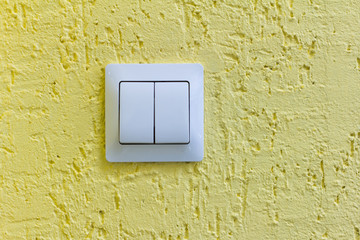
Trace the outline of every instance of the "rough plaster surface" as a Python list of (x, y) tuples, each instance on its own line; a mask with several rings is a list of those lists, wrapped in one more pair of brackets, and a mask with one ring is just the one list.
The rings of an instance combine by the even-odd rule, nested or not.
[[(190, 1), (94, 1), (8, 1), (0, 0), (0, 239), (311, 239), (360, 239), (360, 73), (359, 2), (354, 0)], [(104, 142), (104, 67), (109, 63), (178, 63), (199, 62), (205, 67), (205, 159), (199, 163), (112, 164), (105, 161)]]

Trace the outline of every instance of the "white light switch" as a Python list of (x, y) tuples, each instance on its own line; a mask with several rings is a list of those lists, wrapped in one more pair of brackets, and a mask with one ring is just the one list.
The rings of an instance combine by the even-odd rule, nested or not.
[(154, 143), (154, 82), (120, 82), (120, 115), (119, 119), (120, 141), (121, 144), (142, 143)]
[(111, 162), (187, 162), (202, 161), (204, 154), (204, 70), (201, 64), (192, 63), (186, 64), (108, 64), (105, 69), (105, 137), (106, 159)]
[(182, 144), (189, 143), (189, 120), (190, 122), (189, 113), (189, 82), (156, 82), (155, 85), (155, 144), (163, 143)]

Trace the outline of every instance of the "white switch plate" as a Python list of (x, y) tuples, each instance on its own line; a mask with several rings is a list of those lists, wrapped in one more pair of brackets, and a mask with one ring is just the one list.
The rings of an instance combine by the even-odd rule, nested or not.
[(154, 139), (154, 83), (148, 82), (121, 82), (119, 91), (120, 93), (119, 107), (120, 111), (119, 125), (120, 139), (120, 143), (153, 143)]
[(189, 91), (190, 87), (188, 82), (155, 82), (155, 105), (155, 118), (155, 144), (178, 143), (188, 144), (190, 139), (189, 128), (190, 119), (189, 114), (190, 107), (189, 102)]
[[(106, 159), (110, 162), (193, 162), (202, 160), (204, 152), (204, 107), (203, 68), (201, 64), (108, 64), (105, 70), (105, 123)], [(189, 86), (189, 107), (190, 111), (189, 122), (189, 144), (121, 144), (119, 131), (120, 125), (119, 99), (120, 97), (120, 82), (153, 82), (157, 83), (188, 82)], [(166, 133), (166, 125), (165, 131), (160, 134)], [(166, 104), (161, 107), (166, 108)], [(179, 92), (181, 87), (179, 84)]]

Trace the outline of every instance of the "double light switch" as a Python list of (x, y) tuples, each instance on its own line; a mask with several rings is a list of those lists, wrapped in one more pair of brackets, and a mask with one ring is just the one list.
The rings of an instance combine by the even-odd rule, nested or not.
[(201, 64), (193, 63), (165, 64), (108, 64), (105, 69), (105, 137), (106, 159), (111, 162), (183, 162), (202, 161), (204, 153), (204, 70)]
[(162, 81), (144, 82), (128, 81), (122, 81), (119, 85), (119, 136), (120, 144), (188, 144), (190, 141), (190, 106), (189, 102), (190, 90), (189, 83), (185, 81), (174, 81), (170, 82)]

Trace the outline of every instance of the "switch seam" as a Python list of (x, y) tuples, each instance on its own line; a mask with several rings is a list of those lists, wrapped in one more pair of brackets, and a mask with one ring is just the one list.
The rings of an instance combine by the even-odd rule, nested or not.
[(154, 84), (153, 91), (154, 91), (153, 94), (154, 98), (153, 105), (153, 144), (155, 144), (155, 99), (156, 101), (155, 96), (155, 82), (152, 83)]

